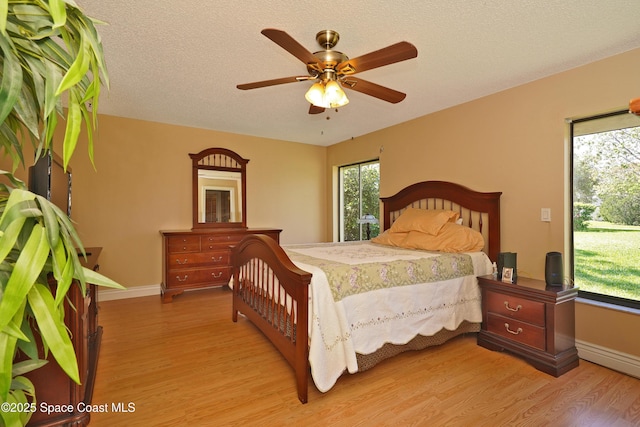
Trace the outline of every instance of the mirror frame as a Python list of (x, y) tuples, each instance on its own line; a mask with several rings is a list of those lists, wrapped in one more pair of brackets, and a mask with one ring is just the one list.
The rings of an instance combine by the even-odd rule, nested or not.
[[(192, 201), (193, 229), (212, 228), (247, 228), (246, 223), (246, 165), (249, 161), (236, 153), (228, 149), (216, 147), (217, 148), (209, 148), (194, 154), (190, 153), (189, 156), (192, 160)], [(212, 222), (210, 223), (198, 221), (198, 199), (199, 195), (198, 182), (198, 170), (210, 170), (234, 172), (239, 172), (241, 176), (241, 222)]]

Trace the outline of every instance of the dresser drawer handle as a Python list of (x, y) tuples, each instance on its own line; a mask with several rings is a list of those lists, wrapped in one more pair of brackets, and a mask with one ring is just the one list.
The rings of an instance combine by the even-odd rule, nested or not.
[(182, 262), (180, 259), (176, 259), (176, 263), (180, 265), (183, 265), (187, 263), (188, 261), (188, 259), (184, 259)]
[(510, 306), (508, 301), (504, 301), (505, 308), (510, 311), (514, 312), (518, 312), (522, 307), (519, 303), (515, 308), (510, 307)]
[(220, 262), (224, 259), (223, 258), (222, 256), (217, 257), (219, 258), (211, 257), (211, 258), (213, 262)]
[(212, 273), (211, 274), (214, 278), (218, 278), (222, 277), (223, 273), (224, 272), (219, 272), (218, 274)]
[(512, 334), (517, 335), (518, 335), (523, 332), (523, 330), (522, 328), (518, 328), (516, 331), (512, 331), (510, 328), (510, 325), (507, 323), (503, 324), (505, 325), (506, 331)]
[(180, 282), (184, 282), (188, 279), (188, 275), (186, 275), (182, 278), (181, 278), (178, 276), (176, 276), (176, 279)]

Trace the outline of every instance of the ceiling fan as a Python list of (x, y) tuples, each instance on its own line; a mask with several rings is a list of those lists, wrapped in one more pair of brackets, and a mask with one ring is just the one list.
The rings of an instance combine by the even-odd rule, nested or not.
[(281, 78), (237, 85), (238, 89), (245, 90), (296, 82), (316, 80), (304, 97), (311, 103), (309, 114), (316, 114), (321, 113), (327, 108), (337, 108), (345, 105), (349, 102), (342, 88), (353, 90), (392, 103), (398, 103), (405, 98), (406, 94), (353, 76), (354, 74), (417, 57), (417, 50), (415, 46), (405, 41), (400, 42), (379, 50), (351, 59), (341, 52), (332, 50), (339, 40), (339, 35), (336, 31), (328, 30), (320, 31), (316, 36), (316, 41), (324, 50), (312, 53), (285, 32), (277, 29), (263, 29), (261, 33), (303, 62), (307, 68), (308, 75)]

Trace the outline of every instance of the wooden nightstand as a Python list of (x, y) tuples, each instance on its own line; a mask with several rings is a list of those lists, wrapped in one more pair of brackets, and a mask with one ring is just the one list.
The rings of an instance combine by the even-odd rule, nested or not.
[(482, 295), (482, 303), (483, 323), (477, 339), (477, 344), (488, 349), (500, 351), (507, 350), (524, 358), (536, 368), (544, 372), (557, 377), (578, 366), (579, 360), (575, 344), (575, 299), (577, 295), (577, 288), (563, 286), (549, 287), (544, 281), (518, 277), (516, 284), (506, 283), (496, 279), (493, 275), (478, 277)]

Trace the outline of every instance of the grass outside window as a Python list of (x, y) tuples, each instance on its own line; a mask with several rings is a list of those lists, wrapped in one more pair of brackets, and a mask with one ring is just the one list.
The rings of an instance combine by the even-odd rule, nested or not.
[(603, 222), (589, 221), (587, 231), (574, 231), (574, 275), (575, 285), (582, 291), (611, 296), (635, 301), (640, 303), (640, 226), (633, 226), (619, 225)]

